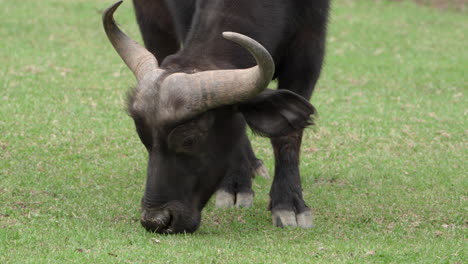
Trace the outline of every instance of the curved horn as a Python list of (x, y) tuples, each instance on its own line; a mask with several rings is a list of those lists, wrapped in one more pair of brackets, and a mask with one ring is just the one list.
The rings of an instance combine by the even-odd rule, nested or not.
[(269, 83), (272, 79), (275, 69), (274, 61), (268, 51), (260, 44), (256, 41), (242, 34), (231, 32), (223, 32), (223, 37), (240, 45), (251, 53), (258, 65), (247, 69), (221, 70), (206, 71), (192, 74), (180, 73), (175, 73), (170, 75), (163, 81), (160, 92), (163, 98), (173, 98), (169, 101), (174, 101), (183, 102), (182, 112), (178, 111), (182, 109), (174, 109), (177, 116), (182, 115), (185, 117), (193, 116), (210, 109), (225, 105), (233, 104), (247, 100), (254, 97), (266, 88)]
[(115, 23), (113, 16), (115, 11), (123, 1), (118, 1), (105, 10), (102, 17), (103, 26), (108, 38), (117, 52), (134, 74), (138, 81), (142, 79), (147, 72), (158, 69), (158, 63), (153, 54), (133, 40), (129, 38), (126, 34), (121, 31)]

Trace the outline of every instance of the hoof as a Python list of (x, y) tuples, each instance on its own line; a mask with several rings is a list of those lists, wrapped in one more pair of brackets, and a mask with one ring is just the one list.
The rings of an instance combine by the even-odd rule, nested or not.
[(229, 208), (234, 207), (235, 203), (235, 196), (232, 194), (222, 190), (218, 190), (216, 193), (216, 199), (215, 206), (218, 208)]
[(254, 193), (237, 193), (236, 198), (236, 207), (243, 207), (248, 208), (252, 206), (253, 204)]
[(273, 210), (272, 215), (273, 225), (279, 227), (296, 227), (309, 228), (313, 227), (313, 217), (311, 211), (307, 210), (301, 213), (297, 214), (293, 211), (283, 210)]
[(223, 208), (242, 207), (247, 208), (252, 206), (253, 202), (254, 194), (252, 193), (248, 193), (244, 192), (238, 193), (235, 195), (222, 190), (218, 190), (216, 193), (216, 199), (215, 206), (218, 208)]

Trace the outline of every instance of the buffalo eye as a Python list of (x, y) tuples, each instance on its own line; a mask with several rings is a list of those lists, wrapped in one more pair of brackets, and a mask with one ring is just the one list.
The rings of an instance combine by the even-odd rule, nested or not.
[(198, 139), (194, 136), (187, 136), (187, 137), (183, 139), (182, 143), (182, 147), (187, 148), (189, 148), (196, 144), (197, 140)]
[(203, 137), (201, 132), (195, 125), (194, 127), (191, 123), (187, 124), (181, 125), (172, 130), (169, 134), (167, 139), (168, 147), (172, 150), (179, 153), (184, 153), (188, 154), (192, 153), (196, 151), (199, 144)]
[(183, 124), (178, 125), (170, 131), (167, 137), (167, 141), (169, 149), (179, 153), (191, 154), (192, 153), (198, 153), (201, 147), (206, 141), (210, 127), (214, 124), (214, 116), (211, 112), (207, 112), (196, 118)]

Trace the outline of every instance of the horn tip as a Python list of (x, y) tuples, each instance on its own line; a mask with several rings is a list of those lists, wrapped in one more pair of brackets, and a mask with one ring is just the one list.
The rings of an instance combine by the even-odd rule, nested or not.
[(105, 20), (112, 16), (115, 11), (123, 2), (123, 0), (121, 0), (116, 2), (107, 8), (105, 10), (103, 13), (103, 20)]
[(222, 36), (226, 39), (230, 40), (231, 39), (237, 35), (237, 36), (241, 35), (241, 34), (229, 31), (226, 31), (222, 33)]

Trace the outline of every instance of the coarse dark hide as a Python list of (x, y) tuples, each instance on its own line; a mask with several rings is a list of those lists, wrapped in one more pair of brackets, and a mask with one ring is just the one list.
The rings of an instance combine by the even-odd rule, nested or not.
[[(134, 8), (145, 46), (141, 46), (124, 34), (114, 22), (113, 15), (121, 0), (108, 8), (103, 15), (104, 28), (113, 46), (137, 78), (137, 85), (129, 95), (128, 110), (135, 123), (136, 130), (149, 155), (147, 170), (146, 188), (141, 202), (142, 210), (141, 223), (147, 230), (162, 233), (194, 232), (199, 227), (201, 211), (212, 195), (216, 193), (216, 207), (249, 207), (253, 203), (252, 179), (255, 173), (268, 175), (262, 161), (256, 158), (246, 134), (247, 124), (255, 134), (271, 138), (275, 159), (275, 172), (270, 194), (270, 208), (274, 226), (298, 226), (307, 228), (312, 226), (312, 212), (303, 200), (299, 170), (299, 155), (303, 129), (311, 123), (311, 116), (316, 112), (309, 100), (320, 73), (323, 60), (329, 0), (133, 0)], [(278, 79), (278, 90), (265, 89), (272, 79)]]

